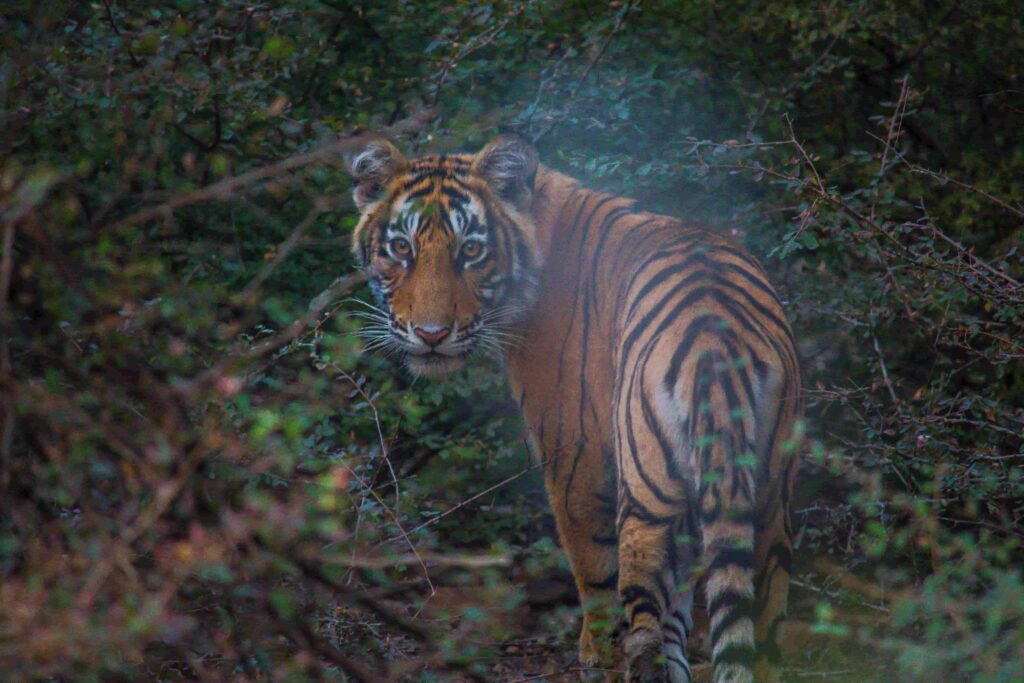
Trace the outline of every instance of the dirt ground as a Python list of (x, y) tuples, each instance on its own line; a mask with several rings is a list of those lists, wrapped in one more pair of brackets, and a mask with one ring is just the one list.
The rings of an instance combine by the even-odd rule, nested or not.
[[(579, 610), (571, 577), (565, 572), (540, 577), (522, 578), (503, 585), (471, 586), (436, 586), (436, 592), (415, 615), (416, 622), (426, 626), (476, 670), (476, 677), (435, 671), (402, 679), (463, 682), (484, 680), (504, 683), (557, 682), (604, 679), (603, 672), (583, 669), (576, 659), (576, 640), (579, 629)], [(858, 641), (853, 627), (846, 636), (815, 627), (815, 613), (824, 590), (796, 576), (791, 594), (791, 619), (787, 621), (782, 645), (785, 657), (784, 680), (791, 683), (826, 681), (833, 683), (879, 683), (892, 680), (890, 662)], [(710, 681), (711, 673), (707, 655), (707, 618), (698, 601), (694, 613), (696, 631), (689, 644), (696, 681)], [(835, 621), (868, 626), (889, 616), (878, 608), (851, 606), (848, 613), (834, 615)], [(395, 660), (412, 654), (416, 647), (404, 648), (397, 642), (393, 643)], [(611, 681), (621, 678), (614, 672), (608, 672)], [(837, 600), (828, 601), (834, 610)], [(519, 596), (518, 600), (509, 601), (511, 595)]]

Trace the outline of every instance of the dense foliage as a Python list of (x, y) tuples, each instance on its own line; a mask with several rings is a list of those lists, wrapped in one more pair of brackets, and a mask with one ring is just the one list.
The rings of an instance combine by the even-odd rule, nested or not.
[(0, 19), (0, 231), (0, 606), (0, 667), (7, 680), (536, 680), (572, 669), (575, 606), (542, 491), (496, 362), (481, 361), (447, 383), (412, 380), (386, 358), (360, 352), (360, 289), (346, 242), (355, 217), (340, 156), (350, 134), (385, 128), (410, 152), (476, 148), (497, 132), (516, 132), (536, 142), (544, 163), (663, 211), (734, 233), (767, 264), (785, 297), (801, 343), (809, 406), (797, 515), (799, 533), (788, 673), (845, 680), (1024, 681), (1024, 469), (1024, 256), (1018, 248), (1024, 231), (1024, 19), (1016, 2), (631, 2), (437, 0), (242, 2), (100, 1), (9, 5)]

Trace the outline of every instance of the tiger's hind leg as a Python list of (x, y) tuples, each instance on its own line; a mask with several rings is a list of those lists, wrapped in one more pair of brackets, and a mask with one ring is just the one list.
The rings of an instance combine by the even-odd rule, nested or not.
[(692, 675), (687, 650), (687, 639), (693, 628), (692, 613), (693, 591), (691, 567), (694, 556), (691, 537), (683, 532), (686, 514), (673, 514), (669, 520), (659, 520), (642, 511), (635, 500), (624, 505), (621, 517), (619, 560), (620, 569), (619, 592), (625, 612), (628, 629), (623, 643), (628, 683), (691, 683)]
[(678, 453), (678, 409), (666, 406), (659, 394), (661, 370), (653, 342), (642, 352), (616, 397), (616, 453), (619, 476), (619, 594), (625, 613), (628, 629), (623, 641), (628, 683), (689, 683), (690, 677), (685, 648), (686, 636), (691, 628), (689, 584), (678, 543), (692, 498), (692, 484), (679, 472)]
[(674, 526), (670, 520), (660, 521), (638, 512), (635, 501), (624, 506), (621, 519), (619, 553), (619, 595), (626, 615), (627, 631), (623, 640), (623, 652), (627, 663), (627, 683), (662, 683), (668, 679), (668, 668), (664, 653), (666, 641), (663, 620), (670, 612), (673, 597), (672, 572), (667, 570), (667, 561), (671, 555), (670, 547), (674, 542), (672, 531)]

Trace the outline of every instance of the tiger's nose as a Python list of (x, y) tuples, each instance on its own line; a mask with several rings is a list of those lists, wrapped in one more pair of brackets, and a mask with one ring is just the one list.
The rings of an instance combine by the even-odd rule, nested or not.
[(415, 334), (424, 342), (429, 346), (433, 347), (439, 345), (449, 334), (452, 328), (448, 327), (428, 326), (414, 328)]

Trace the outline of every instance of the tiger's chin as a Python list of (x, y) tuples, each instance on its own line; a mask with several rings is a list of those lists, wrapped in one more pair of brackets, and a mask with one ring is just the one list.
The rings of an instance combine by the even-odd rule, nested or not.
[(441, 378), (458, 370), (464, 365), (464, 359), (460, 357), (451, 357), (438, 354), (430, 354), (426, 356), (419, 356), (411, 355), (406, 358), (406, 365), (410, 372), (416, 375), (431, 378)]

